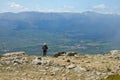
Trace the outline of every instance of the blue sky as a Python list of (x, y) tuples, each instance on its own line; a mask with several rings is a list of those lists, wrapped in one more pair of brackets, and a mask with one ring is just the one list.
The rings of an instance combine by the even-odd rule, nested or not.
[(120, 14), (120, 0), (0, 0), (0, 12), (15, 12), (28, 11), (32, 11), (47, 12), (80, 12), (89, 11), (93, 11), (101, 13), (108, 13), (112, 14), (110, 13)]

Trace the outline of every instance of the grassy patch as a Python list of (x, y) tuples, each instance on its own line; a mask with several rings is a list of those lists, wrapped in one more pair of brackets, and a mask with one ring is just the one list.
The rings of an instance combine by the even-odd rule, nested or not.
[(100, 79), (103, 80), (120, 80), (120, 75), (116, 74), (118, 75), (112, 75), (108, 77), (105, 79)]

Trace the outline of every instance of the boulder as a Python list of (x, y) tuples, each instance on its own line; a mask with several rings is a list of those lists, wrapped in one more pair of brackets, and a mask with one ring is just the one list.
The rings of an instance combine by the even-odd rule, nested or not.
[(65, 52), (59, 52), (55, 54), (54, 57), (64, 56), (63, 55), (67, 53)]
[(76, 67), (74, 64), (72, 64), (66, 67), (68, 69), (72, 69)]
[(23, 56), (27, 54), (24, 52), (13, 52), (9, 53), (3, 54), (3, 56), (11, 57), (12, 56)]
[(78, 53), (74, 52), (59, 52), (55, 54), (54, 57), (65, 56), (74, 56)]
[(45, 66), (43, 65), (50, 66), (52, 65), (54, 61), (50, 60), (41, 60), (41, 65)]
[(120, 50), (114, 50), (110, 51), (110, 57), (116, 59), (120, 59)]
[(14, 60), (13, 63), (16, 64), (23, 64), (25, 62), (21, 60)]
[(53, 61), (49, 60), (45, 60), (40, 57), (35, 57), (37, 58), (33, 60), (32, 63), (32, 64), (36, 65), (40, 65), (44, 66), (45, 65), (49, 66), (52, 65)]
[(37, 58), (33, 60), (32, 63), (32, 64), (37, 65), (41, 65), (42, 64), (41, 61), (41, 57), (35, 57)]
[(68, 52), (67, 51), (66, 56), (74, 56), (78, 53), (74, 52)]
[(78, 72), (83, 71), (88, 71), (86, 69), (80, 66), (77, 66), (73, 69)]

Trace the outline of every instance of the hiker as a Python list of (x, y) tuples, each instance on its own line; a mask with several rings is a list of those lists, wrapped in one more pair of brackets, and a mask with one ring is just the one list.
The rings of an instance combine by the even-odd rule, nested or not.
[(44, 43), (42, 47), (43, 52), (43, 56), (46, 56), (47, 51), (48, 47), (46, 43)]

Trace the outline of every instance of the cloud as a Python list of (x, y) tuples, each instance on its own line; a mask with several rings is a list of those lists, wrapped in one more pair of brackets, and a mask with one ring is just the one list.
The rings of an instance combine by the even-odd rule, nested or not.
[(41, 8), (36, 11), (43, 12), (55, 12), (57, 11), (53, 9)]
[(54, 12), (56, 10), (52, 9), (39, 6), (38, 6), (35, 8), (33, 9), (40, 12)]
[(99, 5), (91, 6), (93, 7), (89, 10), (92, 11), (102, 13), (107, 14), (111, 14), (115, 13), (115, 8), (113, 7), (107, 6), (109, 5), (101, 4), (97, 4)]
[(74, 6), (64, 5), (63, 8), (66, 9), (74, 9), (75, 7)]
[(36, 10), (42, 12), (73, 12), (75, 7), (74, 6), (64, 5), (59, 8), (48, 8), (40, 6), (38, 6), (33, 10)]
[(108, 7), (104, 4), (101, 4), (93, 6), (93, 9), (106, 9)]
[(14, 2), (12, 2), (9, 4), (11, 8), (17, 9), (21, 9), (25, 8), (21, 5)]
[(75, 9), (75, 7), (70, 5), (65, 5), (60, 9), (64, 12), (73, 12)]
[(15, 2), (12, 2), (8, 3), (9, 7), (14, 10), (19, 11), (28, 11), (30, 9), (28, 8), (27, 8)]

